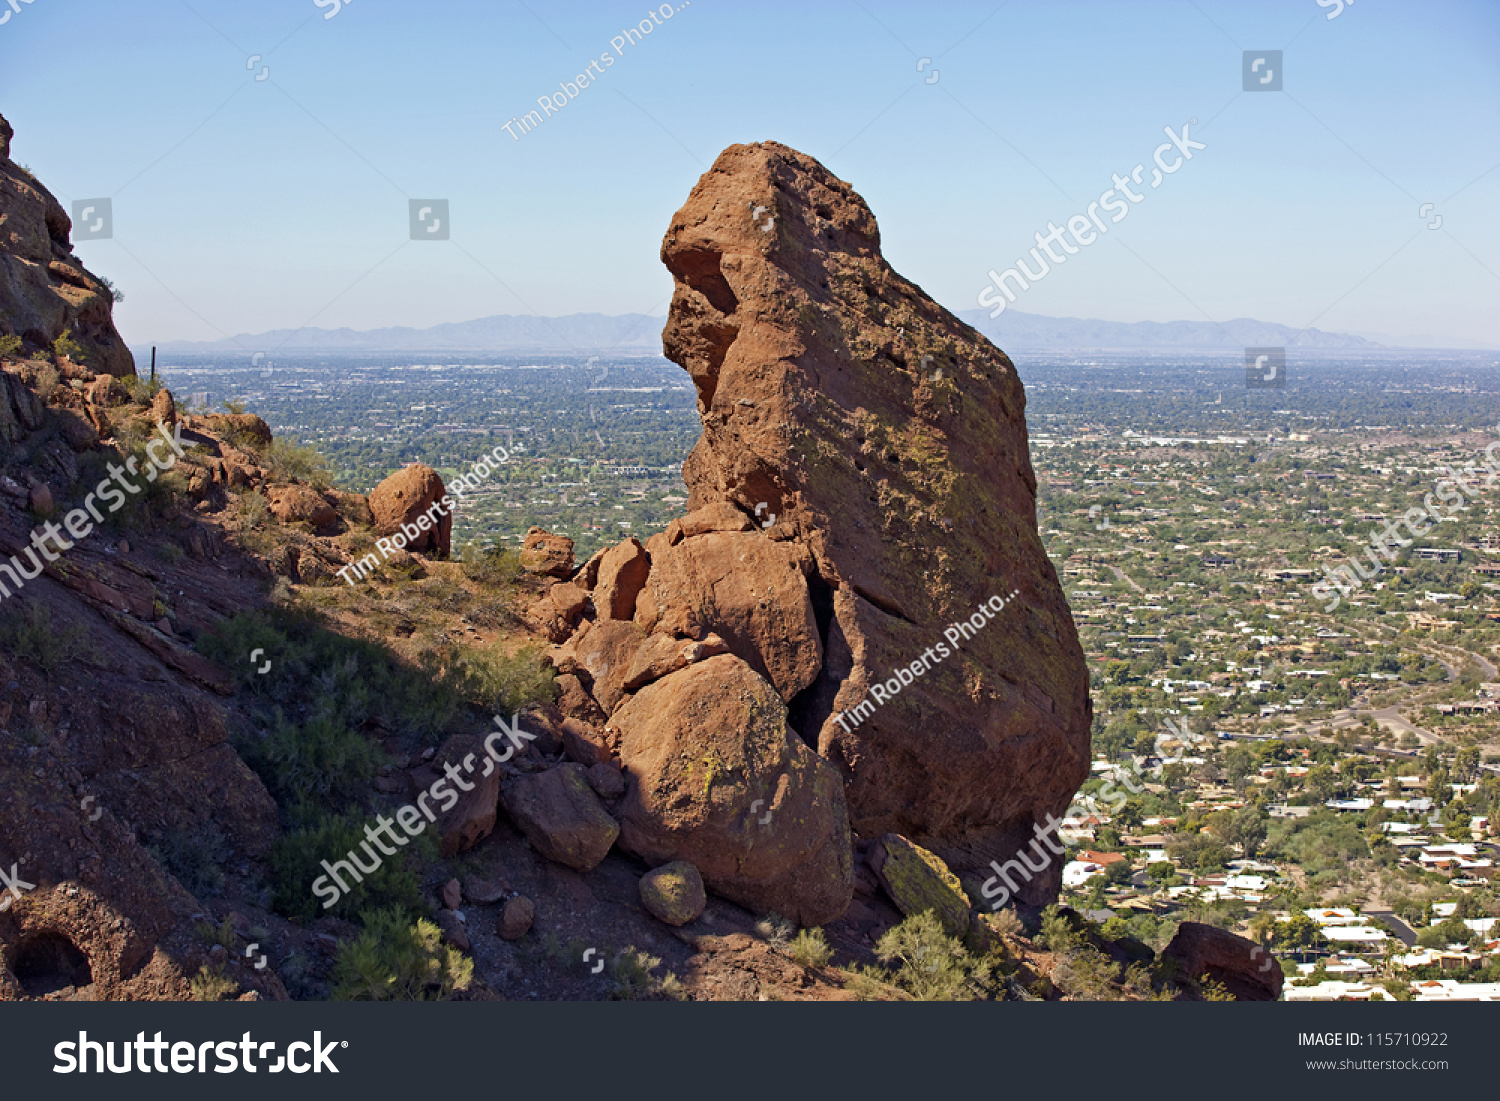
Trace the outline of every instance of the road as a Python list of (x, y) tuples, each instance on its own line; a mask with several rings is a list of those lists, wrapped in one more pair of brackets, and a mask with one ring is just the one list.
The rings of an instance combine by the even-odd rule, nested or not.
[(1409, 948), (1415, 945), (1417, 937), (1417, 933), (1398, 916), (1389, 910), (1363, 909), (1362, 914), (1367, 917), (1379, 920), (1389, 926), (1399, 940)]

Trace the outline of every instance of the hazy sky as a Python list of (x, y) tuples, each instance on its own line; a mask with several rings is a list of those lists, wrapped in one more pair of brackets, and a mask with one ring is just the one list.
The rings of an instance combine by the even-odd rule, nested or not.
[[(951, 309), (973, 309), (990, 269), (1011, 266), (1051, 221), (1060, 225), (1141, 163), (1147, 170), (1168, 126), (1206, 145), (1105, 234), (1017, 298), (1018, 311), (1130, 321), (1243, 317), (1364, 334), (1441, 334), (1500, 346), (1500, 3), (1309, 0), (945, 3), (836, 0), (761, 3), (691, 0), (655, 25), (646, 2), (306, 0), (24, 0), (0, 29), (0, 108), (17, 130), (12, 152), (63, 200), (112, 198), (115, 237), (78, 244), (84, 261), (127, 293), (116, 317), (132, 344), (300, 327), (423, 326), (499, 313), (665, 312), (672, 284), (657, 258), (662, 232), (698, 177), (728, 144), (775, 138), (814, 156), (856, 187), (877, 213), (889, 261)], [(519, 141), (504, 126), (607, 53), (615, 62)], [(452, 240), (410, 240), (409, 199), (449, 200)], [(1243, 51), (1283, 50), (1283, 91), (1242, 91)], [(616, 49), (610, 41), (645, 19), (652, 33)]]

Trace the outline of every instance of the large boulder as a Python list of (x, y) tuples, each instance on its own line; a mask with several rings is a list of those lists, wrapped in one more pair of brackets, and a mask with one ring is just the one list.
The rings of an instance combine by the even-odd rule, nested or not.
[(619, 826), (603, 807), (588, 781), (586, 769), (580, 764), (568, 763), (537, 773), (524, 775), (504, 786), (501, 791), (501, 804), (520, 830), (542, 856), (581, 871), (591, 870), (601, 862), (620, 834)]
[(871, 866), (889, 896), (905, 916), (912, 916), (927, 911), (932, 911), (950, 935), (962, 937), (969, 930), (971, 903), (958, 879), (936, 855), (896, 834), (888, 834), (876, 841), (871, 854)]
[(1275, 1001), (1280, 999), (1284, 978), (1280, 964), (1268, 950), (1252, 941), (1216, 927), (1192, 921), (1183, 921), (1163, 953), (1161, 959), (1175, 970), (1186, 1001), (1200, 998), (1203, 978), (1219, 983), (1238, 1001)]
[(57, 200), (34, 176), (9, 159), (11, 127), (0, 117), (0, 239), (0, 333), (19, 335), (36, 346), (49, 347), (65, 330), (81, 347), (80, 362), (99, 373), (115, 376), (135, 375), (134, 358), (115, 327), (112, 315), (114, 296), (109, 286), (87, 270), (73, 252), (70, 240), (72, 221)]
[(687, 538), (654, 554), (646, 590), (637, 603), (636, 619), (647, 631), (697, 639), (716, 632), (732, 652), (769, 680), (786, 702), (814, 682), (822, 666), (823, 650), (803, 568), (806, 558), (794, 545), (770, 541), (763, 533), (719, 530)]
[(639, 690), (611, 718), (627, 780), (627, 793), (619, 808), (622, 847), (654, 865), (684, 860), (696, 866), (713, 892), (758, 912), (776, 912), (810, 926), (838, 918), (848, 906), (853, 890), (850, 839), (841, 781), (830, 765), (810, 750), (787, 726), (785, 705), (770, 685), (740, 658), (725, 654), (691, 665)]
[[(863, 837), (896, 832), (935, 852), (960, 873), (1012, 858), (1049, 812), (1061, 816), (1088, 772), (1090, 709), (1086, 666), (1071, 615), (1036, 530), (1036, 483), (1029, 459), (1022, 385), (1009, 358), (885, 263), (875, 217), (854, 190), (813, 159), (775, 142), (730, 146), (700, 180), (664, 235), (661, 257), (676, 281), (663, 348), (694, 380), (704, 432), (683, 469), (693, 511), (726, 502), (759, 519), (767, 538), (799, 544), (812, 555), (808, 586), (825, 647), (821, 671), (793, 708), (793, 724), (844, 776), (852, 824)], [(1061, 872), (1054, 867), (1025, 886), (1022, 902), (1040, 904), (1056, 896)]]
[(418, 533), (404, 543), (406, 551), (427, 553), (439, 558), (447, 558), (451, 549), (452, 513), (447, 511), (432, 510), (432, 506), (446, 496), (445, 484), (435, 470), (421, 463), (412, 463), (381, 481), (368, 498), (377, 531), (383, 536), (391, 536), (405, 529)]

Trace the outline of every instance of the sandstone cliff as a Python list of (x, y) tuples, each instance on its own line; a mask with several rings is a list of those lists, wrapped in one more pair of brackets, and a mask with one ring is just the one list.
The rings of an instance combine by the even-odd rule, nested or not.
[(124, 377), (135, 373), (134, 359), (113, 324), (113, 292), (73, 254), (70, 238), (72, 221), (52, 194), (36, 178), (9, 158), (13, 128), (0, 116), (0, 335), (17, 335), (34, 348), (48, 348), (66, 331), (82, 347), (81, 362), (97, 372)]

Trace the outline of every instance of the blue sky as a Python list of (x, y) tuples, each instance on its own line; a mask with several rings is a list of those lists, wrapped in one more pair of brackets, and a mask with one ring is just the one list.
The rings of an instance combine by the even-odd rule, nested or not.
[[(334, 16), (334, 0), (34, 0), (0, 26), (0, 109), (18, 131), (12, 152), (64, 200), (111, 197), (115, 237), (78, 244), (80, 256), (127, 293), (116, 317), (134, 345), (291, 327), (423, 326), (499, 313), (665, 312), (672, 284), (657, 255), (669, 218), (720, 150), (735, 142), (778, 139), (819, 159), (867, 198), (880, 222), (888, 260), (951, 309), (972, 309), (991, 268), (1009, 267), (1051, 220), (1060, 224), (1152, 154), (1169, 125), (1207, 145), (1106, 235), (1020, 296), (1016, 310), (1127, 321), (1251, 317), (1295, 326), (1400, 336), (1423, 334), (1500, 345), (1500, 4), (1356, 0), (1330, 19), (1336, 0), (941, 3), (692, 1), (620, 51), (610, 41), (651, 12), (646, 2), (545, 4), (540, 0), (344, 0)], [(516, 141), (503, 126), (607, 52), (616, 63), (539, 128)], [(410, 241), (408, 199), (449, 199), (452, 240)], [(1283, 92), (1243, 92), (1242, 52), (1284, 49)]]

